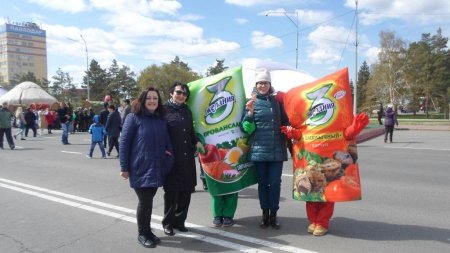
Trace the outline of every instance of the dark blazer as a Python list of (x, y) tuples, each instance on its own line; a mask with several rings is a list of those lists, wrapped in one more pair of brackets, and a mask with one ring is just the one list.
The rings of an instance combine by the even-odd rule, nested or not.
[(114, 137), (118, 137), (120, 136), (121, 120), (120, 113), (116, 110), (114, 111), (109, 113), (106, 124), (105, 128), (107, 132), (108, 136)]
[(193, 124), (192, 113), (188, 107), (184, 104), (180, 106), (174, 105), (169, 102), (164, 105), (165, 113), (165, 117), (168, 123), (169, 128), (169, 132), (174, 150), (175, 162), (173, 167), (166, 179), (164, 186), (164, 191), (192, 191), (195, 187), (197, 183), (195, 160), (194, 156), (197, 139), (194, 131)]

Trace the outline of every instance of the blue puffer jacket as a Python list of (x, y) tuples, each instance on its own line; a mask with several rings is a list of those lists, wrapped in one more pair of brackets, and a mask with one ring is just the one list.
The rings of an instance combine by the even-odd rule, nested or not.
[(105, 129), (103, 125), (99, 122), (100, 117), (99, 115), (95, 115), (93, 119), (94, 121), (93, 125), (92, 123), (89, 129), (89, 132), (92, 136), (92, 142), (102, 142), (103, 140), (104, 133)]
[(168, 132), (168, 128), (166, 120), (147, 111), (144, 115), (137, 115), (131, 112), (125, 120), (120, 139), (120, 161), (121, 171), (125, 171), (129, 172), (129, 179), (131, 188), (160, 187), (164, 184), (166, 176), (172, 167), (174, 160), (173, 156), (165, 154), (166, 150), (173, 154), (173, 150)]
[(289, 124), (288, 119), (281, 104), (278, 103), (273, 95), (264, 95), (258, 94), (254, 104), (254, 112), (253, 117), (250, 117), (246, 109), (241, 126), (245, 122), (243, 121), (254, 122), (256, 126), (254, 133), (249, 137), (250, 149), (248, 155), (250, 161), (287, 161), (287, 155), (286, 138), (281, 132), (280, 126)]

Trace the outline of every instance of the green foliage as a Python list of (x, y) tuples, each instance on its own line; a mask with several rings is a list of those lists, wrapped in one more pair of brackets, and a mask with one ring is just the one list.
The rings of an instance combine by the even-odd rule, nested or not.
[(52, 77), (53, 81), (51, 86), (49, 88), (49, 92), (59, 101), (73, 101), (76, 96), (76, 88), (74, 84), (73, 83), (73, 79), (68, 72), (65, 72), (60, 69), (62, 68), (58, 68), (55, 75)]
[(168, 99), (169, 95), (168, 91), (170, 86), (176, 81), (186, 83), (202, 78), (198, 74), (194, 72), (189, 68), (188, 64), (183, 62), (179, 60), (178, 55), (171, 63), (167, 64), (165, 63), (160, 66), (154, 64), (142, 70), (137, 79), (137, 85), (139, 90), (141, 91), (151, 86), (156, 88), (159, 90), (164, 101)]
[(220, 59), (216, 59), (216, 63), (215, 66), (212, 66), (207, 69), (207, 71), (206, 76), (210, 76), (218, 74), (228, 69), (230, 67), (224, 66), (224, 63), (225, 59), (219, 60)]

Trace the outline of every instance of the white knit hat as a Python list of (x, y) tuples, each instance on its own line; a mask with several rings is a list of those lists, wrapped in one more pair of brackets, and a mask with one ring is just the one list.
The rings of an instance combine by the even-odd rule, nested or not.
[(255, 72), (255, 83), (263, 81), (270, 82), (271, 82), (270, 72), (266, 69), (257, 69)]
[(392, 104), (388, 104), (387, 107), (389, 108), (393, 108), (393, 105)]

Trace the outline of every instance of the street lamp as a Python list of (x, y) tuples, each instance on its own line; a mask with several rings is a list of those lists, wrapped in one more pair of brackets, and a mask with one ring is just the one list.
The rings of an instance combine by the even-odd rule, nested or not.
[[(296, 70), (298, 67), (298, 53), (299, 31), (299, 24), (298, 11), (296, 10), (295, 12), (277, 11), (268, 11), (266, 14), (266, 16), (268, 16), (273, 13), (281, 13), (285, 15), (291, 22), (296, 28)], [(296, 21), (295, 21), (287, 14), (296, 14)]]
[(77, 40), (69, 38), (66, 39), (68, 39), (75, 42), (82, 44), (84, 44), (85, 48), (86, 56), (86, 65), (87, 83), (87, 100), (90, 101), (90, 86), (89, 69), (89, 64), (88, 51), (87, 44), (82, 34), (80, 34), (81, 40), (82, 38), (83, 43)]

